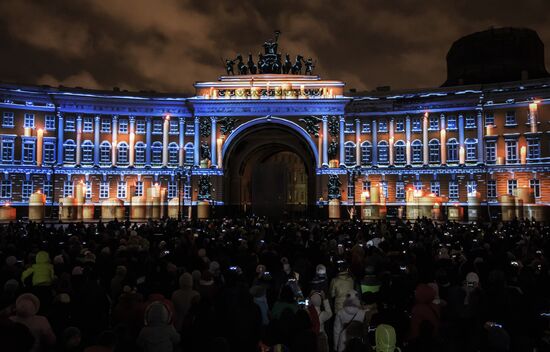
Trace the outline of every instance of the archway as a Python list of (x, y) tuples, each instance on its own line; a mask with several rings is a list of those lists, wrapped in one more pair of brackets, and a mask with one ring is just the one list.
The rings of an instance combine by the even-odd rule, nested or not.
[(231, 215), (253, 214), (275, 218), (293, 217), (302, 216), (309, 212), (315, 205), (315, 169), (317, 152), (308, 135), (297, 125), (287, 120), (275, 118), (263, 118), (250, 121), (240, 126), (230, 135), (223, 148), (224, 182), (224, 204)]

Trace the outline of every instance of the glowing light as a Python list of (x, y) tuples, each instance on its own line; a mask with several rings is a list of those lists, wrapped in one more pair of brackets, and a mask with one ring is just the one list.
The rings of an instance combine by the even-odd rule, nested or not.
[(168, 113), (165, 117), (166, 120), (170, 120), (170, 116)]

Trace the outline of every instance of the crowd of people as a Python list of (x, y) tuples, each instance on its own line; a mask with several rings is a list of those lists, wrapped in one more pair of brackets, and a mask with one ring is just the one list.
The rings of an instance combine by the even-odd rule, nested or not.
[(406, 351), (523, 351), (550, 351), (550, 273), (546, 256), (550, 248), (550, 226), (532, 221), (468, 224), (427, 220), (365, 223), (357, 221), (335, 222), (311, 220), (275, 221), (251, 217), (240, 219), (222, 219), (198, 222), (167, 220), (137, 224), (128, 222), (52, 224), (14, 222), (0, 226), (0, 351), (81, 351), (92, 352), (123, 351), (167, 352), (176, 351), (377, 351), (381, 352)]

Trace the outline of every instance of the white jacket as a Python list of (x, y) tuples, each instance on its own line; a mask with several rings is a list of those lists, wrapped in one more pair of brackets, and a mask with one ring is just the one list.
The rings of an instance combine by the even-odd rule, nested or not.
[(359, 308), (355, 306), (346, 306), (336, 314), (334, 325), (334, 349), (339, 352), (345, 351), (346, 336), (346, 332), (344, 330), (349, 324), (352, 320), (354, 321), (363, 322), (365, 318), (366, 311)]

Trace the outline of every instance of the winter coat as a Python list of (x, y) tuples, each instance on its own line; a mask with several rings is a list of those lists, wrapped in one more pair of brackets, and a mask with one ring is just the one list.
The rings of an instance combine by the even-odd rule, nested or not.
[(146, 326), (141, 331), (137, 339), (138, 346), (142, 348), (144, 352), (170, 352), (174, 351), (175, 347), (180, 341), (180, 335), (170, 323), (171, 318), (169, 310), (164, 303), (157, 301), (150, 304), (147, 308), (145, 314), (145, 320)]
[(174, 320), (175, 326), (177, 331), (181, 331), (183, 324), (184, 320), (186, 317), (192, 304), (200, 299), (200, 295), (197, 291), (193, 290), (193, 280), (191, 274), (185, 273), (180, 276), (179, 281), (180, 289), (176, 290), (172, 295), (171, 300), (174, 306), (175, 310), (175, 315)]
[(348, 293), (354, 289), (354, 281), (350, 274), (346, 272), (341, 272), (331, 281), (330, 286), (330, 297), (335, 298), (335, 312), (339, 312), (343, 307), (343, 305)]
[(52, 264), (50, 264), (50, 258), (48, 253), (44, 251), (37, 252), (37, 254), (35, 259), (36, 263), (22, 273), (21, 279), (23, 283), (31, 274), (32, 276), (32, 286), (47, 286), (51, 285), (54, 278), (54, 268)]
[(16, 301), (16, 315), (10, 318), (12, 321), (23, 324), (28, 328), (35, 339), (33, 347), (31, 350), (32, 352), (41, 351), (43, 345), (50, 346), (56, 343), (56, 337), (47, 318), (43, 316), (36, 315), (40, 307), (40, 301), (34, 294), (26, 293), (18, 297)]
[(411, 322), (410, 339), (414, 339), (418, 337), (420, 333), (421, 324), (425, 321), (429, 322), (432, 326), (434, 335), (436, 334), (439, 327), (440, 311), (439, 305), (434, 304), (433, 301), (435, 299), (436, 293), (431, 287), (426, 284), (419, 284), (415, 291), (415, 304), (412, 309), (411, 316)]
[(384, 324), (380, 324), (376, 329), (375, 333), (375, 337), (376, 345), (374, 348), (376, 352), (388, 352), (401, 351), (396, 345), (396, 335), (395, 330), (392, 326)]
[(361, 309), (357, 306), (345, 306), (336, 314), (334, 324), (334, 346), (336, 351), (341, 352), (345, 350), (346, 338), (346, 328), (351, 321), (363, 322), (364, 320), (366, 311)]

